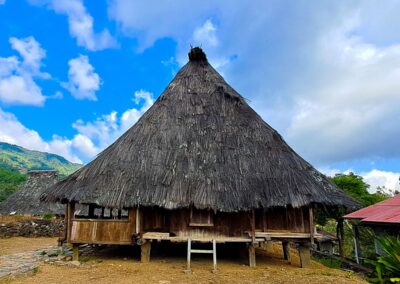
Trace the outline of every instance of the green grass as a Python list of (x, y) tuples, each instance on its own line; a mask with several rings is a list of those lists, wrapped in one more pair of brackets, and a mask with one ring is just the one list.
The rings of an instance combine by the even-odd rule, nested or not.
[(313, 259), (317, 261), (327, 267), (336, 269), (340, 269), (342, 266), (342, 265), (341, 261), (336, 259), (325, 257), (320, 257), (314, 256)]

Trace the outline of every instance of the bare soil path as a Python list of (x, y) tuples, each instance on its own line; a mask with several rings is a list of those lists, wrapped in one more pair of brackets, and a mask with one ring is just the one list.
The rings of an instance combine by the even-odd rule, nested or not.
[[(289, 264), (282, 259), (277, 248), (270, 248), (257, 257), (257, 268), (250, 268), (244, 264), (244, 259), (232, 258), (221, 256), (218, 263), (219, 272), (211, 273), (212, 263), (208, 256), (200, 256), (193, 259), (192, 267), (193, 273), (189, 274), (182, 273), (186, 264), (184, 255), (175, 256), (170, 254), (164, 257), (160, 255), (153, 257), (151, 262), (144, 264), (139, 262), (137, 251), (133, 251), (129, 248), (120, 247), (101, 250), (92, 255), (81, 257), (82, 264), (76, 267), (67, 265), (61, 266), (45, 263), (41, 263), (37, 272), (31, 275), (0, 281), (0, 283), (94, 283), (156, 283), (160, 284), (179, 283), (302, 283), (368, 283), (357, 275), (336, 269), (330, 269), (314, 261), (309, 268), (299, 268), (295, 263), (299, 260), (294, 257), (294, 264)], [(7, 246), (8, 252), (19, 252), (37, 249), (44, 245), (53, 246), (55, 238), (48, 238), (47, 242), (43, 239), (26, 239), (14, 238), (12, 239), (0, 239), (0, 251)]]

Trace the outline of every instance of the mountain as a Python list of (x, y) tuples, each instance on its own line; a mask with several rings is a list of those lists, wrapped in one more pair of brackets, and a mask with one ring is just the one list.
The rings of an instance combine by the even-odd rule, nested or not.
[(62, 176), (66, 176), (72, 173), (78, 169), (83, 165), (79, 164), (73, 163), (58, 155), (44, 152), (36, 151), (29, 150), (19, 146), (6, 143), (0, 141), (0, 168), (9, 170), (13, 171), (17, 171), (23, 174), (27, 173), (30, 170), (58, 170), (61, 177)]

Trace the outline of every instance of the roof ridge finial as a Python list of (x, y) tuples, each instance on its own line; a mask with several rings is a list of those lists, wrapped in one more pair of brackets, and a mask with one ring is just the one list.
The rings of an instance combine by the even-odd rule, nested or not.
[(205, 53), (204, 52), (201, 47), (195, 46), (197, 47), (192, 47), (192, 45), (189, 54), (188, 52), (189, 60), (192, 61), (198, 61), (207, 62), (207, 57)]

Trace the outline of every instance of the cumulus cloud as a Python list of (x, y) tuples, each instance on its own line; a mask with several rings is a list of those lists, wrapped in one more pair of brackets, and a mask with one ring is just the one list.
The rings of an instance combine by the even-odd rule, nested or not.
[(296, 100), (294, 113), (288, 131), (288, 135), (291, 141), (296, 141), (297, 146), (311, 159), (323, 163), (336, 162), (348, 159), (386, 157), (400, 157), (400, 149), (396, 146), (400, 137), (400, 129), (397, 124), (400, 119), (400, 93), (400, 43), (382, 47), (366, 42), (361, 37), (351, 34), (359, 25), (352, 26), (345, 26), (335, 30), (320, 39), (318, 51), (318, 56), (325, 66), (323, 74), (316, 75), (316, 81), (312, 83), (304, 90), (306, 94), (300, 93)]
[(20, 39), (12, 37), (8, 40), (12, 48), (17, 51), (20, 56), (0, 57), (0, 101), (9, 104), (41, 105), (45, 102), (46, 98), (42, 93), (41, 89), (35, 81), (36, 78), (43, 79), (50, 79), (50, 74), (41, 71), (42, 61), (46, 55), (46, 51), (40, 47), (40, 44), (31, 36), (29, 37)]
[(3, 111), (0, 107), (0, 141), (19, 145), (30, 149), (49, 152), (58, 154), (73, 162), (81, 163), (91, 159), (109, 145), (135, 123), (140, 117), (154, 102), (153, 95), (145, 90), (135, 91), (133, 100), (136, 107), (128, 109), (120, 115), (114, 111), (106, 115), (102, 115), (93, 121), (86, 121), (78, 120), (71, 126), (78, 132), (71, 138), (69, 138), (54, 134), (51, 140), (46, 141), (35, 131), (24, 126), (14, 114)]
[(397, 191), (395, 190), (400, 190), (400, 172), (383, 171), (375, 169), (372, 170), (368, 172), (359, 173), (370, 186), (370, 191), (372, 192), (376, 192), (377, 188), (380, 187), (380, 188), (385, 187), (386, 190)]
[(134, 93), (133, 101), (136, 105), (140, 105), (140, 107), (132, 108), (126, 110), (120, 116), (115, 110), (108, 114), (99, 116), (96, 120), (87, 122), (80, 120), (76, 121), (73, 126), (78, 132), (84, 135), (94, 142), (95, 145), (98, 145), (99, 149), (103, 149), (112, 143), (115, 139), (121, 135), (133, 125), (154, 102), (153, 94), (143, 90), (139, 90)]
[(88, 57), (84, 55), (80, 55), (76, 58), (71, 59), (68, 63), (69, 67), (68, 75), (69, 81), (66, 83), (61, 84), (69, 90), (74, 97), (78, 99), (82, 99), (97, 100), (96, 93), (100, 88), (101, 81), (99, 75), (95, 72), (94, 68), (90, 63)]
[(353, 2), (346, 1), (336, 2), (320, 1), (314, 5), (312, 10), (306, 8), (302, 2), (282, 1), (255, 1), (250, 5), (245, 1), (235, 1), (234, 5), (227, 1), (207, 1), (196, 4), (185, 1), (164, 2), (155, 6), (151, 1), (110, 0), (109, 15), (118, 22), (125, 34), (139, 39), (139, 45), (143, 48), (150, 46), (158, 39), (169, 37), (177, 42), (177, 61), (183, 63), (187, 61), (187, 51), (190, 43), (207, 42), (205, 50), (211, 62), (241, 94), (250, 100), (251, 104), (261, 115), (268, 122), (282, 134), (294, 148), (308, 160), (320, 167), (334, 163), (360, 159), (393, 158), (400, 157), (398, 142), (400, 138), (400, 129), (397, 124), (400, 120), (399, 67), (400, 40), (395, 28), (400, 25), (400, 19), (394, 15), (400, 8), (400, 3), (393, 0), (383, 3)]
[(216, 33), (217, 29), (211, 20), (206, 20), (202, 26), (195, 29), (193, 35), (194, 44), (197, 45), (204, 45), (212, 47), (214, 47), (218, 45), (218, 39)]
[(82, 0), (30, 0), (31, 4), (44, 5), (53, 10), (57, 13), (62, 14), (67, 16), (69, 25), (69, 29), (71, 36), (75, 37), (79, 46), (82, 46), (91, 51), (102, 50), (108, 48), (116, 47), (117, 43), (108, 30), (104, 29), (97, 34), (94, 30), (94, 19), (87, 11)]

